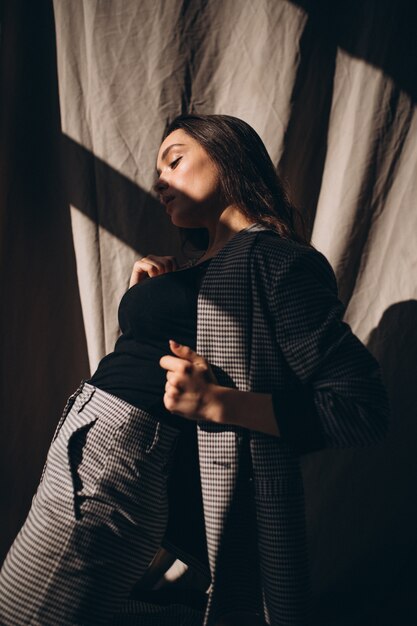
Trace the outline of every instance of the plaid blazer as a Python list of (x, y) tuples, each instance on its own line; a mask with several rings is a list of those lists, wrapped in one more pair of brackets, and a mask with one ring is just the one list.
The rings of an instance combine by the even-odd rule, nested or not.
[(293, 624), (300, 626), (308, 622), (309, 578), (306, 539), (303, 488), (299, 460), (299, 453), (326, 447), (362, 446), (377, 442), (384, 436), (387, 426), (388, 405), (377, 362), (342, 320), (344, 309), (338, 298), (335, 276), (324, 256), (312, 248), (281, 238), (271, 230), (259, 225), (253, 225), (236, 234), (210, 263), (199, 292), (197, 320), (197, 352), (209, 360), (220, 384), (246, 391), (271, 392), (282, 437), (274, 437), (241, 428), (198, 423), (198, 441), (202, 490), (209, 560), (212, 581), (204, 624), (213, 624), (217, 616), (233, 610), (263, 610), (267, 622), (274, 625)]

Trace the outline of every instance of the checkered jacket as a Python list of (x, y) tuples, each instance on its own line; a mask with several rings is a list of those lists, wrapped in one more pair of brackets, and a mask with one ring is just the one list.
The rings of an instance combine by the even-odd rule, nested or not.
[[(229, 610), (263, 610), (268, 624), (307, 624), (309, 587), (302, 483), (298, 453), (323, 447), (363, 446), (379, 441), (386, 433), (388, 408), (378, 364), (342, 319), (344, 308), (338, 299), (334, 273), (323, 255), (312, 248), (282, 238), (264, 226), (254, 225), (236, 234), (211, 262), (199, 291), (197, 322), (197, 352), (209, 360), (220, 384), (246, 391), (273, 393), (276, 413), (282, 436), (278, 438), (240, 428), (198, 423), (198, 441), (203, 501), (212, 583), (205, 620), (207, 625), (215, 622), (216, 616)], [(280, 423), (280, 405), (283, 415)]]

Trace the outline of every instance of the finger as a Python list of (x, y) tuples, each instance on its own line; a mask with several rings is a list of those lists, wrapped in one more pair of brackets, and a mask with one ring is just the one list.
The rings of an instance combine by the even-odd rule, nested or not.
[(165, 273), (165, 261), (163, 258), (152, 255), (147, 256), (142, 258), (135, 263), (135, 266), (147, 272), (150, 277)]
[(168, 272), (174, 271), (177, 267), (177, 262), (175, 256), (164, 256), (148, 255), (143, 259), (148, 262), (149, 262), (155, 266), (158, 270), (159, 274), (162, 274)]
[(174, 412), (175, 406), (175, 402), (173, 398), (171, 398), (166, 392), (163, 397), (163, 402), (166, 409), (170, 411)]
[(208, 360), (193, 350), (188, 346), (181, 345), (173, 340), (169, 340), (171, 350), (180, 358), (185, 359), (202, 372), (205, 376), (207, 381), (217, 384), (219, 383)]
[(129, 288), (138, 283), (142, 281), (143, 279), (148, 277), (148, 273), (145, 268), (140, 267), (139, 262), (136, 262), (133, 268), (129, 283)]
[(174, 271), (178, 268), (177, 259), (173, 256), (164, 256), (162, 257), (154, 255), (148, 255), (136, 261), (133, 267), (129, 284), (129, 288), (138, 283), (146, 277), (154, 277), (169, 272)]
[(178, 264), (175, 257), (171, 256), (163, 257), (165, 270), (166, 272), (170, 272), (174, 271), (178, 268)]
[(165, 271), (161, 263), (147, 257), (140, 260), (139, 263), (142, 268), (147, 272), (150, 277), (156, 276)]
[(191, 373), (192, 367), (190, 362), (180, 358), (169, 355), (165, 355), (160, 359), (159, 363), (162, 368), (168, 370), (179, 373), (185, 375)]
[(149, 276), (154, 270), (152, 264), (148, 262), (141, 259), (135, 262), (133, 267), (129, 285), (130, 287), (142, 281), (144, 278)]
[(167, 410), (178, 414), (181, 415), (177, 405), (178, 400), (165, 393), (163, 397), (163, 403)]
[(142, 258), (136, 261), (134, 265), (134, 269), (143, 270), (143, 271), (147, 271), (152, 267), (157, 265), (153, 262), (147, 257), (142, 257)]
[(165, 392), (170, 398), (174, 398), (178, 399), (181, 395), (181, 391), (178, 387), (173, 385), (168, 382), (167, 382), (165, 386)]
[(185, 359), (191, 362), (198, 367), (204, 370), (208, 370), (209, 368), (208, 361), (188, 346), (182, 345), (170, 339), (169, 342), (171, 350), (181, 358)]
[(179, 376), (177, 372), (167, 371), (166, 377), (167, 383), (168, 381), (171, 385), (176, 386), (179, 388), (183, 387), (184, 382), (181, 376)]
[(167, 377), (165, 388), (174, 388), (181, 392), (183, 392), (185, 388), (184, 381), (184, 380), (179, 377), (175, 374), (171, 372), (168, 372)]

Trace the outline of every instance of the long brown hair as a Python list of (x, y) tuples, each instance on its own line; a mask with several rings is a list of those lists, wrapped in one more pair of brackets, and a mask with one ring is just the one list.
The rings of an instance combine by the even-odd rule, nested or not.
[[(247, 218), (274, 230), (282, 237), (306, 244), (302, 218), (290, 201), (268, 153), (260, 137), (252, 127), (241, 119), (226, 115), (213, 115), (185, 114), (177, 117), (168, 125), (164, 133), (164, 140), (173, 130), (181, 129), (198, 142), (217, 166), (219, 170), (223, 196), (227, 203), (235, 204)], [(201, 248), (205, 248), (205, 229), (182, 229), (188, 231), (187, 238)]]

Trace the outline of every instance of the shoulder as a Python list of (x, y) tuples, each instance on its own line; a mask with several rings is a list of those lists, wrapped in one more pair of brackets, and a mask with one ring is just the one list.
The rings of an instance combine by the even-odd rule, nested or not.
[(256, 233), (256, 238), (251, 250), (251, 267), (270, 280), (279, 281), (295, 274), (313, 275), (322, 282), (336, 286), (336, 280), (333, 269), (324, 255), (313, 247), (308, 245), (284, 238), (268, 228)]
[(269, 229), (265, 229), (256, 233), (256, 238), (252, 247), (252, 258), (254, 262), (268, 262), (274, 266), (282, 266), (286, 268), (294, 266), (304, 265), (320, 266), (333, 273), (330, 264), (324, 255), (312, 246), (288, 239), (282, 237), (275, 232)]

